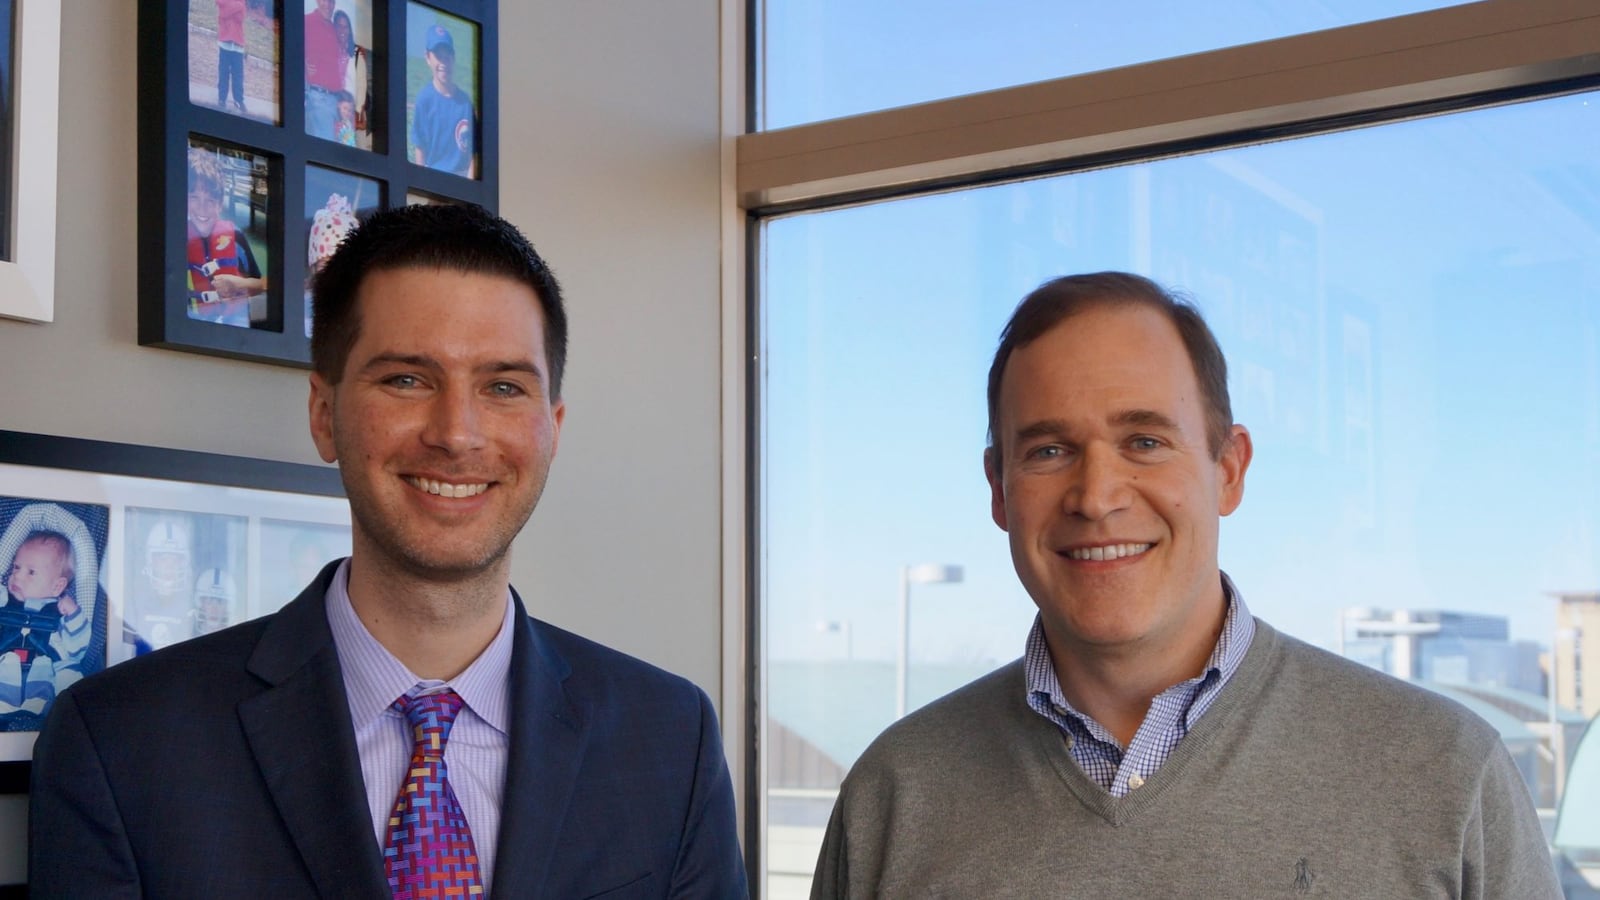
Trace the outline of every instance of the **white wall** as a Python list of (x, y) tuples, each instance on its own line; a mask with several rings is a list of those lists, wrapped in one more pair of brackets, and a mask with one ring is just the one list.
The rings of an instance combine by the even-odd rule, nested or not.
[[(514, 550), (514, 580), (535, 614), (681, 673), (705, 688), (722, 709), (720, 651), (720, 308), (719, 29), (717, 0), (624, 0), (602, 3), (500, 3), (502, 214), (523, 228), (560, 277), (567, 292), (572, 330), (565, 429), (546, 495)], [(143, 239), (136, 204), (136, 3), (64, 0), (56, 321), (48, 326), (0, 319), (0, 428), (315, 463), (305, 424), (306, 378), (301, 371), (141, 347), (136, 342), (135, 247)], [(0, 884), (22, 880), (22, 847), (8, 840), (0, 852)], [(0, 803), (0, 834), (18, 826), (20, 803)]]

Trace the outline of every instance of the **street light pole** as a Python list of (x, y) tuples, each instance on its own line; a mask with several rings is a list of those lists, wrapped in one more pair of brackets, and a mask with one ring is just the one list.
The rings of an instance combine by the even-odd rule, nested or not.
[(901, 567), (898, 603), (899, 625), (899, 640), (896, 673), (896, 720), (906, 715), (908, 693), (909, 623), (910, 590), (911, 584), (961, 583), (965, 574), (961, 565), (922, 564)]

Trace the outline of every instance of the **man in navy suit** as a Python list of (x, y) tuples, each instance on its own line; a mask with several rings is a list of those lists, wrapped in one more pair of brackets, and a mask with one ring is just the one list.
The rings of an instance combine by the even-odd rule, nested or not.
[(310, 430), (323, 459), (338, 462), (353, 516), (353, 556), (329, 565), (299, 597), (275, 614), (128, 662), (80, 683), (59, 698), (36, 744), (30, 812), (30, 884), (37, 897), (393, 897), (395, 853), (390, 810), (411, 772), (412, 730), (400, 708), (411, 698), (451, 695), (460, 708), (443, 748), (444, 769), (470, 834), (472, 896), (519, 898), (745, 897), (748, 893), (736, 835), (733, 795), (711, 702), (697, 687), (675, 676), (529, 617), (509, 583), (508, 548), (538, 501), (559, 438), (566, 325), (558, 283), (516, 228), (476, 207), (428, 206), (381, 212), (351, 235), (316, 278)]

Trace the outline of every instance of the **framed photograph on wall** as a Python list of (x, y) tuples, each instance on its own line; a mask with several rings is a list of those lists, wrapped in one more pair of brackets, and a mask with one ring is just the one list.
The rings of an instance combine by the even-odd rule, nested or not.
[(150, 224), (139, 248), (139, 338), (140, 344), (303, 367), (309, 366), (310, 278), (345, 234), (366, 216), (414, 194), (498, 208), (497, 0), (152, 0), (140, 3), (139, 200), (141, 221)]
[(7, 572), (0, 612), (0, 792), (23, 790), (35, 734), (57, 693), (78, 680), (133, 657), (275, 611), (294, 597), (323, 565), (350, 552), (349, 514), (336, 469), (193, 452), (0, 431), (0, 564)]
[(0, 0), (0, 22), (5, 31), (0, 46), (0, 119), (7, 126), (0, 130), (0, 241), (0, 316), (43, 322), (54, 320), (55, 246), (61, 5), (60, 0)]
[(280, 122), (280, 97), (281, 21), (276, 14), (273, 0), (217, 0), (189, 3), (187, 23), (187, 75), (190, 103), (273, 124)]
[(476, 178), (479, 110), (479, 27), (474, 23), (419, 2), (406, 3), (408, 44), (407, 52), (407, 152), (414, 164), (471, 178)]

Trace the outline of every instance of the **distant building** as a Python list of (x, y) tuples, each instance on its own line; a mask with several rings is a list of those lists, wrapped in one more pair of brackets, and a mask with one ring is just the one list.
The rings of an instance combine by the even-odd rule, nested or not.
[(1557, 592), (1553, 594), (1558, 600), (1556, 615), (1556, 639), (1553, 646), (1555, 691), (1558, 704), (1578, 710), (1589, 719), (1600, 715), (1600, 591), (1583, 592)]
[(1388, 610), (1358, 607), (1341, 611), (1340, 651), (1344, 656), (1406, 680), (1506, 688), (1541, 695), (1546, 694), (1545, 677), (1540, 665), (1540, 647), (1532, 641), (1511, 641), (1506, 617), (1439, 610)]

